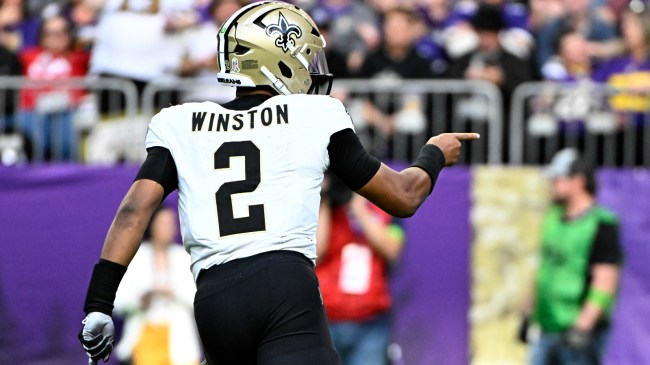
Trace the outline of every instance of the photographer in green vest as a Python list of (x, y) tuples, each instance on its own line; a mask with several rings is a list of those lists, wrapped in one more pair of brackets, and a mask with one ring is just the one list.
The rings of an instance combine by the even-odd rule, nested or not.
[(541, 334), (533, 343), (531, 354), (531, 365), (596, 365), (601, 363), (608, 337), (610, 318), (618, 286), (622, 261), (618, 219), (614, 213), (598, 205), (595, 199), (597, 187), (594, 171), (580, 157), (576, 150), (566, 148), (554, 156), (546, 172), (552, 183), (552, 192), (554, 203), (545, 216), (542, 228), (540, 266), (537, 274), (531, 318), (541, 329)]

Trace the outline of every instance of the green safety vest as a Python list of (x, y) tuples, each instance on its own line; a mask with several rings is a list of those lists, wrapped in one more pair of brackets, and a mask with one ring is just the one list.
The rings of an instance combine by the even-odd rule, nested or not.
[[(617, 218), (613, 213), (599, 206), (594, 207), (577, 219), (568, 221), (564, 219), (564, 208), (555, 205), (547, 214), (544, 220), (542, 228), (541, 261), (536, 283), (536, 300), (534, 310), (534, 318), (545, 332), (559, 332), (564, 331), (572, 326), (579, 316), (589, 284), (587, 280), (590, 267), (590, 256), (594, 240), (601, 223), (617, 224)], [(604, 318), (608, 317), (610, 313), (605, 313)]]

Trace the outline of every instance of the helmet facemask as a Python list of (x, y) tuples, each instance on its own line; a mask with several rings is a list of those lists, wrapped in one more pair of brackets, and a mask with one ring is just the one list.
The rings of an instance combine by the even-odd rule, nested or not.
[(320, 94), (325, 96), (330, 94), (333, 81), (333, 75), (329, 72), (324, 49), (321, 49), (312, 59), (309, 65), (309, 71), (312, 81), (312, 83), (307, 93), (316, 95)]

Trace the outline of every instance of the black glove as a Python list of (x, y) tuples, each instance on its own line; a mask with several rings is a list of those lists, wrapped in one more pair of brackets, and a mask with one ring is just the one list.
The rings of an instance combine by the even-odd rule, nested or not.
[(82, 322), (83, 326), (78, 336), (83, 348), (90, 359), (90, 364), (95, 364), (101, 360), (108, 361), (111, 352), (113, 348), (115, 329), (111, 316), (98, 312), (90, 312)]
[(580, 330), (575, 328), (571, 328), (564, 334), (563, 341), (566, 346), (572, 349), (579, 351), (584, 351), (589, 348), (591, 344), (592, 338), (591, 332), (587, 331)]

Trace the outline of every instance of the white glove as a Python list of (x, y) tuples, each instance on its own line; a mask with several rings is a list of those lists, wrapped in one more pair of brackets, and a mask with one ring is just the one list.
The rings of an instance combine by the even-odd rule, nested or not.
[(115, 331), (113, 322), (110, 316), (100, 312), (90, 312), (82, 322), (83, 326), (78, 336), (83, 348), (86, 352), (89, 358), (89, 364), (95, 364), (102, 359), (107, 362), (113, 347)]

